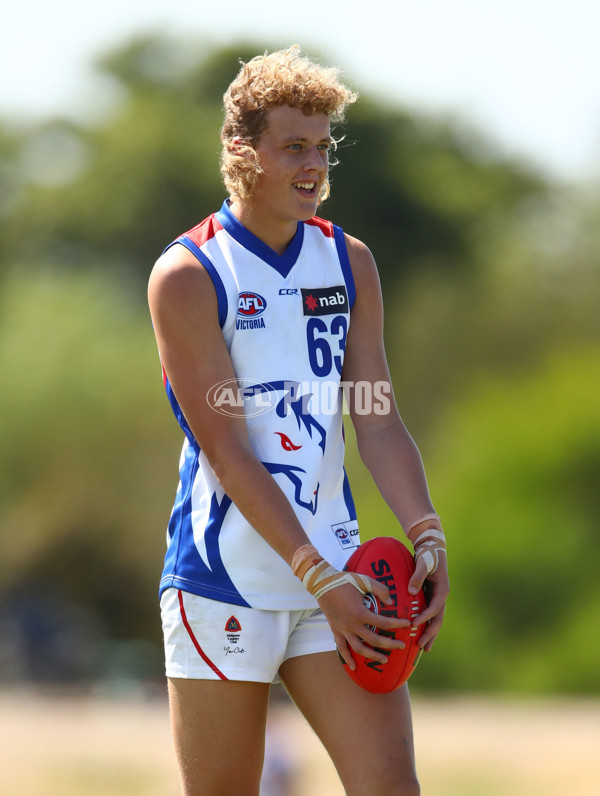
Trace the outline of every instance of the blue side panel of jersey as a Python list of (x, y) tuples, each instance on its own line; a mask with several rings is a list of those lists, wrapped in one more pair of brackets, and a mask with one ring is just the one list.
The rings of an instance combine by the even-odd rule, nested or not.
[(182, 529), (185, 525), (186, 513), (191, 503), (191, 497), (194, 480), (199, 468), (197, 447), (191, 444), (186, 450), (183, 463), (180, 472), (180, 482), (168, 526), (168, 545), (160, 588), (161, 593), (171, 583), (165, 584), (165, 579), (173, 575), (176, 570), (179, 557), (180, 546), (182, 542)]
[(195, 594), (213, 599), (221, 599), (232, 604), (249, 606), (235, 587), (224, 566), (219, 549), (219, 537), (224, 519), (232, 503), (231, 499), (225, 494), (219, 503), (216, 494), (212, 496), (210, 510), (204, 537), (208, 562), (204, 561), (195, 545), (191, 517), (193, 484), (198, 471), (198, 448), (190, 445), (186, 450), (180, 474), (180, 486), (176, 498), (168, 529), (169, 544), (165, 558), (165, 563), (160, 584), (159, 595), (168, 587), (179, 588)]
[(195, 446), (197, 449), (197, 442), (181, 409), (168, 379), (166, 376), (165, 381), (165, 387), (168, 399), (174, 414), (179, 424), (191, 445)]
[(345, 503), (350, 519), (355, 520), (357, 519), (357, 515), (349, 481), (345, 468), (344, 467), (343, 494)]
[(337, 251), (340, 263), (345, 280), (348, 293), (349, 307), (352, 308), (356, 298), (356, 291), (354, 279), (348, 254), (344, 233), (341, 227), (333, 225), (334, 235)]

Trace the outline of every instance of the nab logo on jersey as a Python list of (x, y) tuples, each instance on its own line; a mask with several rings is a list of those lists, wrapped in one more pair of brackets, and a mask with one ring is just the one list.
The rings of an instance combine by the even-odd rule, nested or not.
[(261, 317), (265, 311), (267, 306), (267, 302), (260, 294), (250, 291), (243, 291), (239, 295), (236, 324), (236, 328), (241, 330), (265, 328), (265, 323), (263, 318)]
[(263, 314), (267, 306), (266, 300), (260, 295), (256, 293), (248, 291), (244, 291), (239, 294), (238, 309), (238, 315), (245, 318), (254, 318)]
[(333, 314), (347, 313), (349, 310), (349, 305), (346, 287), (342, 285), (325, 288), (301, 289), (303, 308), (303, 314), (306, 316), (319, 316)]

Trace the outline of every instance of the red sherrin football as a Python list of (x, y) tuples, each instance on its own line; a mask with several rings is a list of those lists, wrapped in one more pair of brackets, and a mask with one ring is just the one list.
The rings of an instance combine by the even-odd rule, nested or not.
[[(367, 575), (387, 586), (394, 601), (393, 605), (382, 605), (377, 598), (370, 594), (365, 596), (365, 601), (374, 612), (389, 616), (412, 619), (424, 610), (427, 604), (423, 589), (415, 596), (408, 594), (408, 584), (415, 568), (414, 557), (403, 543), (393, 537), (378, 537), (362, 543), (348, 560), (345, 569)], [(380, 649), (389, 658), (385, 665), (350, 650), (356, 664), (356, 671), (351, 671), (347, 664), (343, 664), (350, 677), (360, 686), (372, 693), (387, 693), (396, 689), (406, 682), (416, 667), (421, 653), (417, 643), (426, 625), (420, 625), (415, 632), (409, 627), (384, 632), (389, 636), (404, 641), (406, 648), (390, 650)]]

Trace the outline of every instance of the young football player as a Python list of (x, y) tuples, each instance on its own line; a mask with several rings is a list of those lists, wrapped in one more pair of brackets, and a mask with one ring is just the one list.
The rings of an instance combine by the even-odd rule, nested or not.
[(385, 664), (387, 651), (403, 643), (369, 629), (393, 630), (411, 624), (406, 620), (372, 614), (362, 601), (367, 591), (390, 603), (386, 585), (342, 570), (359, 543), (357, 516), (343, 463), (342, 392), (346, 394), (361, 456), (382, 495), (416, 546), (417, 566), (411, 585), (416, 592), (427, 578), (431, 601), (415, 623), (427, 625), (419, 643), (429, 651), (441, 626), (449, 586), (442, 528), (431, 502), (420, 455), (395, 406), (384, 348), (382, 299), (376, 265), (367, 246), (314, 214), (329, 191), (328, 173), (335, 142), (331, 130), (357, 96), (341, 82), (339, 72), (307, 58), (295, 47), (255, 58), (243, 65), (225, 94), (221, 168), (228, 196), (219, 210), (173, 242), (156, 262), (149, 283), (149, 302), (169, 399), (185, 435), (180, 464), (180, 482), (168, 529), (168, 544), (160, 590), (173, 735), (184, 795), (259, 793), (270, 683), (281, 681), (328, 751), (348, 795), (418, 794), (407, 686), (385, 695), (370, 694), (349, 679), (335, 650), (353, 668), (351, 650)]

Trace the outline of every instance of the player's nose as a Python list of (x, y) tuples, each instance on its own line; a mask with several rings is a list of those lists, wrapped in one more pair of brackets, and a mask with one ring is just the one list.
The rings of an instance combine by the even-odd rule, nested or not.
[(306, 148), (305, 168), (310, 169), (321, 170), (327, 167), (327, 152), (321, 150), (316, 146)]

